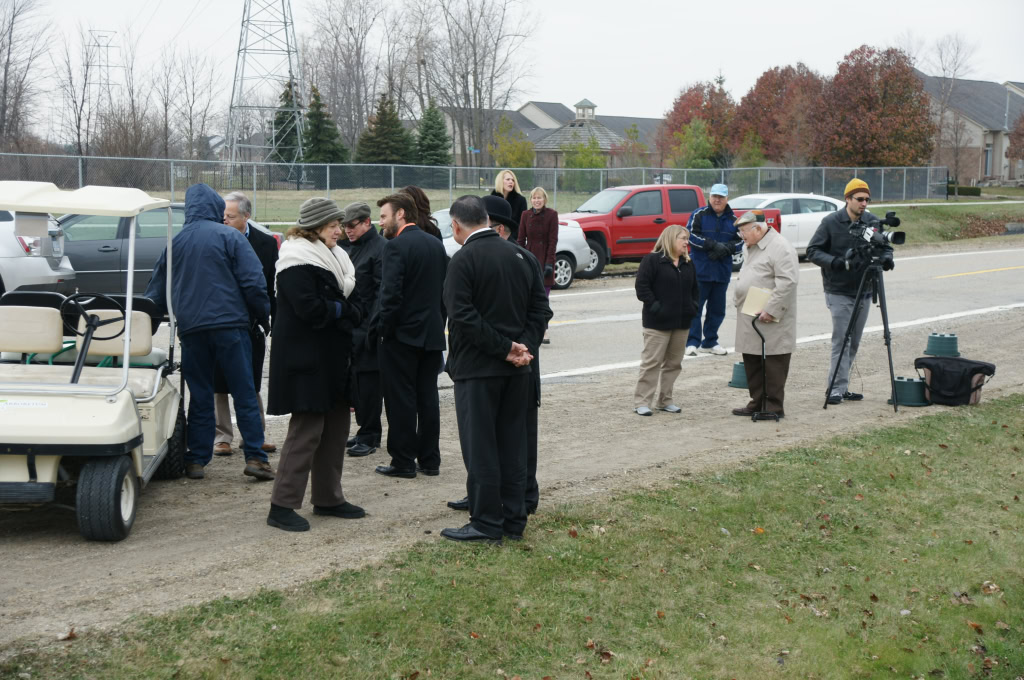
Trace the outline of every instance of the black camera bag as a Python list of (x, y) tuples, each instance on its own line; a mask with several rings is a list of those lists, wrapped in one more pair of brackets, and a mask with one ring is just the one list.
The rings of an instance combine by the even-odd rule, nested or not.
[(960, 405), (975, 404), (980, 401), (981, 389), (985, 382), (985, 378), (993, 376), (995, 372), (995, 364), (958, 357), (934, 357), (930, 356), (915, 359), (914, 365), (925, 382), (925, 397), (930, 403), (945, 405)]

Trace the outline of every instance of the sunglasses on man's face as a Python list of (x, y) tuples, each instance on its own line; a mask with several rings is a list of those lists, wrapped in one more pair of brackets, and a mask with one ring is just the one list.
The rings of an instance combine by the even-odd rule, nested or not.
[(854, 201), (861, 203), (869, 203), (871, 199), (869, 198), (871, 197), (852, 197)]

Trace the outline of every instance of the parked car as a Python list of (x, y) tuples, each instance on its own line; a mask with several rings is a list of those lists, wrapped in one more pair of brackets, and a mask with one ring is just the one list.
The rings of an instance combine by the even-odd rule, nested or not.
[(779, 232), (790, 241), (800, 256), (805, 254), (807, 245), (823, 218), (829, 214), (846, 207), (843, 201), (825, 196), (810, 194), (765, 193), (740, 196), (729, 201), (729, 205), (735, 209), (770, 209), (779, 210), (781, 227)]
[(9, 211), (0, 210), (0, 295), (7, 291), (32, 289), (51, 290), (75, 279), (75, 273), (68, 258), (64, 253), (64, 236), (59, 226), (48, 222), (46, 226), (47, 236), (30, 236), (16, 232), (15, 214)]
[[(554, 268), (554, 289), (561, 290), (569, 288), (577, 273), (587, 267), (590, 260), (590, 248), (577, 221), (560, 219), (558, 239), (556, 245), (556, 258)], [(453, 239), (451, 220), (447, 208), (432, 213), (441, 231), (446, 252), (450, 257), (462, 247)]]
[[(578, 274), (582, 278), (597, 278), (608, 262), (615, 263), (640, 260), (651, 251), (663, 229), (670, 224), (686, 225), (692, 212), (706, 205), (703, 192), (698, 186), (675, 184), (653, 184), (610, 188), (591, 197), (573, 213), (560, 215), (560, 219), (578, 222), (583, 230), (591, 251), (590, 264)], [(778, 210), (764, 210), (765, 221), (770, 226), (778, 230), (779, 216)], [(734, 257), (734, 270), (738, 270), (742, 262), (742, 253)], [(737, 210), (738, 215), (745, 210)]]
[[(69, 214), (54, 221), (63, 230), (65, 241), (65, 252), (75, 272), (75, 279), (49, 289), (66, 294), (81, 292), (112, 294), (125, 294), (129, 228), (133, 220), (129, 218), (112, 216)], [(136, 292), (144, 291), (151, 277), (153, 268), (166, 246), (167, 212), (165, 208), (143, 212), (136, 217), (136, 262), (133, 285)], [(171, 207), (173, 231), (175, 235), (182, 229), (185, 219), (184, 203), (172, 203)], [(250, 226), (272, 235), (281, 243), (280, 235), (251, 220)]]

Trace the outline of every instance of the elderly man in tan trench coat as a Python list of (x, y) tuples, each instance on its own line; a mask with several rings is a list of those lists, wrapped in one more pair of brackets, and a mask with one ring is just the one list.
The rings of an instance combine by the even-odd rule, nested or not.
[[(745, 243), (745, 258), (733, 294), (737, 312), (735, 349), (742, 354), (751, 399), (746, 406), (733, 409), (733, 415), (748, 416), (762, 409), (762, 398), (767, 397), (765, 410), (784, 418), (784, 391), (792, 353), (796, 344), (797, 287), (799, 273), (798, 255), (790, 242), (765, 223), (757, 221), (755, 211), (749, 211), (734, 223)], [(762, 372), (762, 343), (751, 323), (753, 316), (741, 312), (752, 288), (770, 291), (770, 298), (761, 306), (757, 324), (765, 339), (765, 366)]]

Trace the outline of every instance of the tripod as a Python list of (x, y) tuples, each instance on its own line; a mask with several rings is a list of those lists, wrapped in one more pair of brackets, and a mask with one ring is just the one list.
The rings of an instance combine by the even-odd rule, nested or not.
[(856, 303), (845, 333), (843, 345), (827, 389), (823, 409), (828, 409), (828, 400), (842, 364), (843, 357), (850, 343), (857, 320), (863, 309), (867, 313), (866, 306), (861, 301), (866, 285), (870, 283), (872, 294), (872, 303), (878, 302), (880, 308), (883, 324), (883, 337), (887, 352), (891, 389), (891, 402), (895, 412), (899, 412), (896, 395), (896, 387), (891, 346), (891, 335), (888, 320), (887, 308), (881, 263), (878, 256), (872, 256), (860, 279), (855, 299)]

